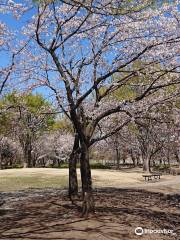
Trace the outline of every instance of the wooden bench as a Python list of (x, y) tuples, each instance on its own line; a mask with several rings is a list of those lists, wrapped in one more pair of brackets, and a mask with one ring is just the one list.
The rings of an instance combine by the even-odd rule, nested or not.
[(160, 180), (161, 173), (160, 175), (160, 173), (158, 174), (157, 172), (156, 174), (142, 175), (144, 178), (146, 182), (147, 179), (147, 181), (151, 180), (152, 181), (154, 179), (158, 180), (156, 179)]

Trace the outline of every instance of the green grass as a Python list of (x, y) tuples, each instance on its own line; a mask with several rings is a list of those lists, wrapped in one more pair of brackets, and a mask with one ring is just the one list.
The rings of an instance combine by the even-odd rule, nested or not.
[(48, 177), (44, 175), (39, 176), (37, 175), (33, 175), (31, 176), (21, 176), (13, 177), (15, 176), (0, 177), (0, 191), (13, 191), (26, 189), (31, 188), (63, 188), (68, 186), (68, 176), (48, 176)]
[[(34, 173), (28, 174), (30, 173), (24, 173), (24, 175), (19, 174), (20, 169), (17, 169), (17, 175), (16, 175), (9, 173), (6, 175), (0, 173), (0, 191), (13, 191), (26, 189), (37, 188), (63, 188), (68, 187), (68, 175), (66, 175), (54, 176), (50, 174)], [(95, 162), (91, 163), (91, 168), (94, 169), (107, 169), (107, 166), (101, 164), (101, 163), (100, 163)], [(68, 164), (63, 164), (59, 167), (62, 168), (68, 168)], [(52, 165), (48, 167), (52, 168)], [(57, 167), (58, 166), (54, 166), (54, 168)], [(78, 166), (76, 167), (79, 167), (79, 163)]]

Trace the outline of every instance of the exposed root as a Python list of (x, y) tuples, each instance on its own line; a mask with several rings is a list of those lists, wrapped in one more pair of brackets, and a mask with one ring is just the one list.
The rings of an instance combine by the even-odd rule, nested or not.
[(80, 201), (81, 200), (81, 196), (78, 194), (74, 194), (69, 196), (70, 198), (71, 203), (74, 205), (75, 204), (76, 206), (76, 201)]
[(82, 217), (83, 217), (87, 218), (90, 212), (91, 213), (95, 213), (95, 205), (93, 196), (91, 192), (86, 192), (85, 191), (84, 196), (82, 207)]

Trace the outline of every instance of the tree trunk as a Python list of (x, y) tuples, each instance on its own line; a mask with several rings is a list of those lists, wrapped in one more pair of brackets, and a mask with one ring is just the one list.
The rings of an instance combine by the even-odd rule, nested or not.
[(77, 173), (76, 168), (77, 160), (79, 157), (78, 149), (79, 147), (79, 139), (77, 133), (75, 136), (73, 149), (70, 156), (69, 161), (69, 196), (72, 201), (78, 194), (78, 186)]
[(179, 166), (180, 166), (180, 159), (178, 151), (179, 150), (175, 151), (174, 152), (175, 158)]
[(120, 152), (118, 148), (116, 148), (116, 155), (117, 165), (117, 169), (121, 168), (120, 167)]
[(0, 169), (2, 169), (2, 156), (0, 152)]
[(150, 172), (150, 161), (148, 157), (144, 158), (143, 159), (143, 171), (148, 172)]
[(134, 155), (132, 150), (130, 150), (130, 154), (134, 167), (137, 167), (138, 163), (137, 165), (137, 159), (135, 155)]
[(126, 154), (124, 152), (122, 155), (123, 165), (125, 165), (126, 161)]
[(28, 163), (28, 167), (32, 167), (32, 152), (31, 143), (28, 148), (28, 154), (27, 159)]
[(141, 163), (141, 157), (140, 153), (137, 153), (135, 156), (137, 164), (138, 167)]
[(31, 150), (29, 149), (25, 149), (24, 154), (24, 167), (26, 168), (30, 168), (31, 166), (31, 159), (32, 161)]
[(167, 160), (169, 167), (170, 165), (170, 149), (168, 147), (167, 156)]
[(36, 167), (37, 165), (37, 155), (34, 153), (33, 155), (31, 151), (32, 157), (32, 167)]
[(23, 148), (24, 162), (23, 167), (26, 168), (28, 167), (27, 156), (28, 155), (27, 152), (27, 147), (26, 144), (24, 150)]
[(81, 158), (80, 156), (81, 172), (82, 190), (83, 201), (82, 210), (82, 215), (86, 217), (88, 216), (88, 213), (93, 212), (94, 214), (95, 208), (94, 201), (92, 191), (92, 182), (90, 165), (89, 160), (89, 150), (87, 145), (85, 144), (87, 143), (82, 143), (81, 146)]
[(28, 135), (27, 137), (24, 150), (24, 165), (25, 169), (27, 167), (29, 167), (27, 168), (32, 167), (32, 151), (31, 140)]

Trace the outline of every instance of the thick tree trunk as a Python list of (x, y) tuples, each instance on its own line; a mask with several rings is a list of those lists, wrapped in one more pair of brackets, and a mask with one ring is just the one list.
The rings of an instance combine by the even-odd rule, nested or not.
[(146, 158), (143, 158), (143, 171), (147, 172), (151, 172), (150, 164), (150, 160), (147, 156)]
[(79, 157), (78, 149), (79, 147), (79, 139), (77, 133), (75, 136), (73, 149), (69, 159), (69, 196), (72, 201), (78, 194), (78, 186), (77, 173), (76, 168), (77, 160)]
[(87, 214), (95, 211), (95, 207), (94, 202), (92, 190), (92, 185), (91, 170), (89, 160), (89, 150), (86, 144), (84, 143), (82, 144), (81, 145), (81, 158), (80, 156), (81, 172), (82, 190), (83, 201), (82, 210), (82, 215), (86, 217), (89, 215)]

